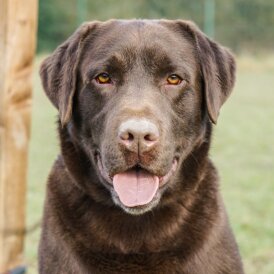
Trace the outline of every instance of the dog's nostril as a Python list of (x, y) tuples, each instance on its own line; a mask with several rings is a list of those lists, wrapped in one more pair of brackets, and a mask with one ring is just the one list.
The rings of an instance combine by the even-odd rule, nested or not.
[(154, 134), (147, 134), (144, 136), (144, 140), (148, 142), (153, 142), (157, 140), (158, 139), (156, 135)]
[(134, 135), (132, 133), (128, 133), (128, 141), (133, 141), (134, 139)]
[(132, 133), (128, 132), (124, 132), (120, 134), (120, 138), (125, 141), (133, 141), (134, 139), (134, 135)]

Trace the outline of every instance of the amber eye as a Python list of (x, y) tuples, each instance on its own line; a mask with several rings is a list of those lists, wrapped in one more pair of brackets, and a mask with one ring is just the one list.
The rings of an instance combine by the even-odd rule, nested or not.
[(99, 84), (106, 84), (111, 83), (111, 79), (109, 74), (107, 73), (102, 73), (98, 75), (97, 75), (95, 79)]
[(182, 81), (182, 80), (178, 75), (174, 74), (170, 75), (167, 79), (167, 83), (171, 85), (179, 85)]

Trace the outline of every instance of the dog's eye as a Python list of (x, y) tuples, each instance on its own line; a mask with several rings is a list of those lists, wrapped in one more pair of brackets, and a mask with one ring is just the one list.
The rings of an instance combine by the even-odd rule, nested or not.
[(95, 80), (100, 84), (106, 84), (111, 83), (111, 79), (109, 74), (104, 72), (105, 73), (102, 73), (96, 76)]
[(182, 82), (182, 78), (175, 74), (171, 74), (167, 79), (167, 83), (170, 85), (178, 85)]

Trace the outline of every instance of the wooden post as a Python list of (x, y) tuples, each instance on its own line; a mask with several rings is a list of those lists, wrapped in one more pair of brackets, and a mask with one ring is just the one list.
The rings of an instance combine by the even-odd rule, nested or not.
[(37, 15), (37, 0), (0, 0), (0, 273), (19, 265), (23, 263), (23, 248), (25, 225), (25, 203), (28, 149), (28, 144), (30, 133), (31, 91), (31, 78), (32, 64), (35, 51), (36, 41)]

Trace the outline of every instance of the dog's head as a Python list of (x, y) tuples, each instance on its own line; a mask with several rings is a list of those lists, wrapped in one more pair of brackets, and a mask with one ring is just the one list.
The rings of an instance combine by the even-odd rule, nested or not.
[[(107, 22), (93, 22), (84, 24), (41, 65), (41, 77), (45, 91), (52, 103), (58, 108), (62, 127), (67, 129), (70, 136), (85, 153), (102, 186), (108, 189), (113, 201), (127, 212), (140, 215), (156, 206), (167, 190), (172, 191), (174, 185), (180, 183), (176, 178), (185, 159), (191, 152), (205, 137), (205, 128), (209, 121), (216, 123), (220, 108), (230, 94), (234, 83), (235, 67), (234, 59), (229, 51), (209, 39), (191, 22), (162, 20), (156, 21), (142, 20), (124, 21), (112, 20)], [(96, 183), (93, 178), (90, 183)]]

